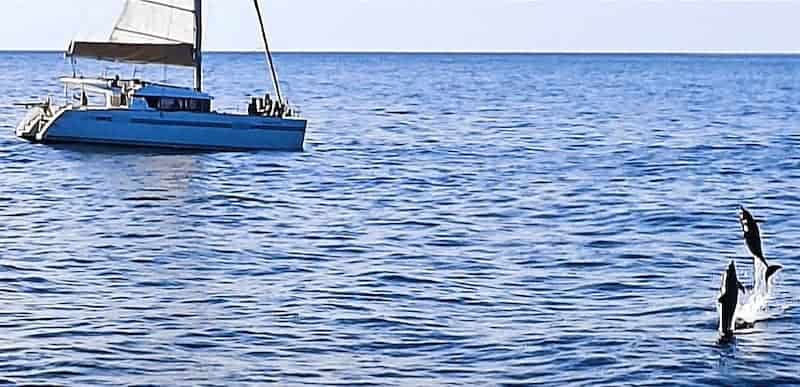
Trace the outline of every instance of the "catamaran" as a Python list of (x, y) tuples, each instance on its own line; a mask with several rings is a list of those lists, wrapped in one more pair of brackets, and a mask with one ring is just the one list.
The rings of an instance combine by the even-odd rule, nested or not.
[(60, 78), (67, 88), (76, 94), (63, 105), (58, 106), (49, 98), (43, 102), (20, 103), (30, 111), (16, 129), (17, 136), (34, 142), (53, 143), (86, 143), (219, 150), (281, 150), (298, 151), (303, 149), (307, 121), (299, 117), (283, 97), (269, 45), (259, 2), (254, 0), (255, 10), (258, 15), (270, 76), (273, 82), (276, 100), (269, 96), (250, 98), (247, 114), (220, 113), (212, 109), (213, 97), (203, 91), (203, 0), (128, 0), (108, 42), (72, 41), (66, 55), (74, 61), (80, 58), (137, 64), (194, 67), (194, 87), (185, 87), (140, 80), (102, 77), (88, 78), (75, 76)]

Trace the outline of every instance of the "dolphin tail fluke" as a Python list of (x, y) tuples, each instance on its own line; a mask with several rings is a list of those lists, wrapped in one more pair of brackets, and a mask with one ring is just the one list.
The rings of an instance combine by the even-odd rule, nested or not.
[(780, 265), (772, 265), (767, 268), (765, 276), (766, 281), (769, 282), (770, 278), (775, 274), (780, 271), (783, 267)]

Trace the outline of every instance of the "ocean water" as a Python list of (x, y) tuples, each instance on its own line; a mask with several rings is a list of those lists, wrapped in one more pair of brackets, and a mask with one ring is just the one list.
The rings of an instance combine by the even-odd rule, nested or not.
[[(201, 153), (119, 148), (35, 145), (15, 138), (12, 129), (25, 114), (12, 103), (63, 93), (55, 78), (73, 71), (58, 53), (0, 53), (0, 384), (123, 386), (341, 385), (345, 386), (522, 385), (799, 385), (800, 259), (800, 56), (680, 56), (283, 54), (276, 58), (286, 93), (310, 121), (305, 152)], [(740, 202), (762, 219), (767, 257), (783, 265), (769, 318), (729, 343), (718, 343), (716, 301), (721, 273), (733, 258), (747, 284), (752, 270), (736, 222)], [(208, 54), (207, 84), (220, 110), (243, 110), (248, 97), (268, 90), (260, 54)], [(133, 67), (78, 63), (82, 74), (133, 74)], [(189, 83), (186, 71), (149, 69), (150, 77)]]

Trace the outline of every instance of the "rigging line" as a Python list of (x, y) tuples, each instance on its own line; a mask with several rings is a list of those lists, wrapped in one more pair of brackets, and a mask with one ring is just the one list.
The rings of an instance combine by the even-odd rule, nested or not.
[(272, 76), (272, 78), (278, 101), (283, 102), (282, 94), (280, 88), (279, 82), (274, 64), (272, 55), (270, 50), (269, 45), (266, 29), (264, 23), (263, 18), (260, 7), (259, 0), (254, 0), (254, 4), (257, 12), (262, 34), (262, 36), (268, 61)]

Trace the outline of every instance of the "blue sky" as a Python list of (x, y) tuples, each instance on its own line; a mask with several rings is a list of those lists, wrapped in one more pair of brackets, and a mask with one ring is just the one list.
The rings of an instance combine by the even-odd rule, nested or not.
[[(732, 0), (664, 1), (626, 0), (611, 1), (590, 0), (263, 0), (274, 49), (284, 51), (449, 51), (646, 52), (800, 52), (800, 0), (776, 1), (763, 0), (741, 1)], [(3, 10), (0, 14), (0, 49), (64, 49), (72, 38), (103, 40), (107, 37), (121, 7), (123, 0), (2, 0)], [(255, 50), (261, 47), (251, 0), (206, 0), (207, 21), (206, 46), (209, 50)]]

